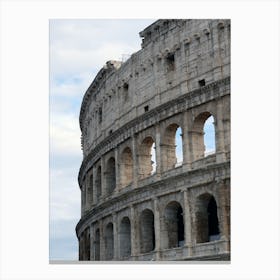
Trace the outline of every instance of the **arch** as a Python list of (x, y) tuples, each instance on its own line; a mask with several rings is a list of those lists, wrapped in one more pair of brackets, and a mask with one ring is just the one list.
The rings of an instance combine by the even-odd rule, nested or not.
[(155, 150), (155, 142), (151, 136), (147, 136), (142, 142), (139, 149), (139, 174), (139, 178), (142, 179), (147, 177), (151, 175), (155, 172), (156, 165)]
[(219, 222), (217, 212), (217, 204), (214, 196), (208, 193), (200, 195), (197, 199), (196, 204), (196, 214), (195, 212), (196, 220), (196, 243), (202, 243), (220, 239)]
[(111, 222), (106, 226), (105, 231), (105, 256), (106, 260), (112, 260), (114, 256), (114, 245), (113, 228), (113, 224)]
[(106, 180), (107, 186), (106, 193), (109, 194), (113, 192), (116, 186), (116, 173), (115, 164), (115, 160), (112, 156), (107, 162), (106, 176)]
[(163, 233), (162, 231), (163, 237), (163, 247), (167, 248), (171, 248), (180, 247), (184, 245), (184, 224), (183, 209), (180, 203), (176, 201), (171, 201), (173, 202), (168, 203), (164, 210), (164, 214)]
[(152, 211), (148, 209), (146, 209), (141, 212), (140, 219), (140, 252), (142, 253), (146, 253), (154, 250), (155, 246), (155, 238), (154, 219), (154, 215)]
[[(193, 159), (196, 160), (204, 157), (210, 154), (215, 153), (215, 134), (214, 119), (213, 115), (209, 112), (203, 112), (196, 117), (194, 121), (193, 128), (191, 133), (193, 153)], [(211, 146), (210, 150), (207, 149)]]
[(97, 203), (100, 197), (101, 197), (101, 192), (102, 194), (101, 189), (102, 183), (101, 170), (101, 166), (98, 166), (96, 173), (96, 189)]
[(100, 259), (100, 231), (98, 228), (95, 232), (94, 248), (94, 259), (97, 261), (101, 260)]
[(182, 130), (180, 126), (178, 124), (174, 123), (168, 126), (165, 130), (162, 141), (161, 146), (162, 159), (163, 169), (165, 171), (173, 168), (182, 164), (183, 158), (182, 134)]
[(119, 236), (120, 244), (120, 257), (122, 258), (129, 257), (131, 254), (131, 225), (130, 221), (128, 217), (124, 217), (121, 221), (120, 226), (120, 232)]
[(128, 147), (126, 147), (123, 151), (121, 155), (121, 163), (120, 174), (121, 186), (125, 186), (129, 185), (132, 181), (133, 177), (133, 161), (132, 152), (130, 148)]

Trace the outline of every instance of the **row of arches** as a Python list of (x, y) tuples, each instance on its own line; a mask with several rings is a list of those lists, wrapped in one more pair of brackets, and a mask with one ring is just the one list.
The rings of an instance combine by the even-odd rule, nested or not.
[[(197, 243), (211, 242), (220, 238), (220, 231), (217, 204), (214, 196), (208, 193), (204, 193), (197, 198), (195, 208), (195, 229), (196, 235), (195, 239)], [(181, 204), (174, 200), (166, 204), (163, 213), (160, 214), (160, 231), (161, 249), (168, 249), (185, 246), (185, 225), (184, 210)], [(105, 260), (111, 260), (114, 258), (115, 242), (118, 242), (119, 254), (119, 259), (125, 259), (130, 257), (132, 253), (132, 242), (136, 242), (132, 237), (132, 222), (128, 216), (124, 216), (120, 221), (116, 232), (117, 236), (114, 236), (114, 224), (110, 221), (104, 228), (104, 248), (105, 252), (104, 257)], [(152, 209), (147, 208), (142, 210), (139, 216), (137, 227), (139, 238), (139, 253), (144, 254), (154, 251), (156, 247), (155, 218), (154, 213)], [(101, 243), (100, 228), (98, 227), (94, 230), (93, 247), (93, 260), (101, 260)], [(89, 257), (89, 251), (86, 255)], [(89, 250), (89, 246), (85, 247)]]
[[(98, 201), (102, 194), (108, 195), (114, 191), (118, 183), (121, 188), (125, 187), (133, 183), (135, 172), (137, 172), (137, 179), (141, 180), (150, 176), (157, 172), (156, 140), (151, 136), (146, 136), (139, 145), (137, 151), (137, 155), (133, 155), (132, 146), (125, 146), (120, 152), (117, 163), (114, 155), (107, 159), (101, 168), (101, 163), (96, 167), (95, 180), (91, 176), (87, 185), (87, 192), (84, 196), (89, 196), (87, 202), (90, 206), (93, 201), (92, 197), (93, 195), (92, 190), (95, 181), (95, 194)], [(181, 126), (174, 122), (167, 126), (160, 141), (161, 167), (161, 171), (166, 171), (180, 166), (184, 160), (183, 152), (184, 146), (183, 131)], [(208, 112), (204, 112), (198, 116), (194, 122), (192, 133), (192, 148), (194, 152), (194, 159), (202, 158), (210, 154), (215, 152), (215, 124), (213, 116)], [(134, 172), (134, 165), (137, 165), (137, 170)], [(118, 163), (118, 169), (116, 166)], [(118, 170), (118, 175), (116, 171)]]

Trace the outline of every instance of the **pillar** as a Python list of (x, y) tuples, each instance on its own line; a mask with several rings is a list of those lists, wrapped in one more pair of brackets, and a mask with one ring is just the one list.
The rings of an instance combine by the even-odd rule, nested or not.
[(183, 171), (187, 171), (191, 169), (192, 156), (191, 141), (192, 140), (189, 126), (188, 125), (188, 113), (187, 111), (183, 113), (183, 127), (182, 131), (183, 135), (182, 134), (183, 150)]
[(134, 259), (134, 257), (139, 254), (139, 242), (138, 227), (139, 223), (138, 223), (135, 210), (135, 206), (131, 205), (130, 207), (131, 225), (131, 254), (133, 261)]
[(94, 227), (92, 223), (90, 226), (90, 260), (93, 261), (94, 261), (95, 258), (94, 253)]
[(105, 173), (105, 161), (104, 157), (101, 157), (101, 197), (107, 196), (106, 195), (106, 188)]
[(161, 149), (160, 145), (161, 141), (160, 126), (158, 122), (156, 125), (156, 137), (155, 141), (156, 153), (155, 152), (156, 156), (156, 174), (159, 179), (161, 176), (162, 169), (161, 158)]
[(100, 238), (100, 258), (101, 262), (103, 260), (105, 260), (105, 242), (104, 235), (103, 220), (100, 220), (99, 222)]
[(155, 239), (155, 244), (156, 260), (160, 260), (161, 241), (160, 238), (160, 216), (159, 207), (158, 198), (154, 198), (153, 201), (154, 217), (154, 221)]
[(133, 178), (132, 185), (133, 188), (137, 188), (138, 182), (138, 158), (137, 153), (138, 155), (137, 143), (137, 139), (135, 133), (132, 137), (132, 146), (133, 168)]
[(184, 217), (184, 231), (185, 237), (184, 235), (185, 242), (185, 246), (189, 247), (189, 255), (193, 254), (192, 253), (192, 247), (194, 242), (193, 229), (192, 219), (191, 210), (191, 205), (188, 190), (184, 190), (183, 193), (183, 205), (184, 211), (183, 209)]
[(226, 160), (225, 150), (224, 137), (223, 117), (223, 106), (222, 101), (218, 101), (217, 106), (217, 110), (215, 124), (215, 130), (216, 150), (216, 162), (218, 163), (222, 162)]
[(114, 152), (115, 162), (115, 168), (116, 184), (115, 190), (116, 192), (120, 191), (121, 186), (120, 177), (120, 162), (119, 157), (118, 148), (115, 148)]
[(116, 213), (113, 213), (113, 231), (114, 247), (114, 253), (113, 260), (119, 260), (120, 256), (119, 258), (119, 242), (118, 221), (117, 217), (118, 218)]

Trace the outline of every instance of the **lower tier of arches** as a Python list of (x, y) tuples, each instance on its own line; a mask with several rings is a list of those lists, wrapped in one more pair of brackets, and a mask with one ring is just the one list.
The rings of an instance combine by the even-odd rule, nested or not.
[(230, 245), (230, 184), (228, 179), (214, 180), (213, 182), (183, 189), (179, 187), (168, 193), (158, 188), (158, 195), (147, 198), (143, 198), (137, 202), (129, 204), (114, 211), (102, 212), (102, 207), (80, 224), (77, 231), (79, 242), (79, 260), (92, 261), (129, 261), (168, 260), (201, 259), (205, 258), (216, 259), (221, 255), (226, 255), (229, 259)]

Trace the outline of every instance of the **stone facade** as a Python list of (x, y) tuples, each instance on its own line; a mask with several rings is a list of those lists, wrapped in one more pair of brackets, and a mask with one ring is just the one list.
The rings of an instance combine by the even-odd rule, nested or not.
[[(103, 261), (107, 260), (146, 261), (193, 260), (230, 260), (230, 20), (158, 20), (141, 32), (142, 48), (123, 63), (109, 60), (99, 72), (85, 94), (82, 102), (80, 116), (81, 139), (84, 158), (79, 173), (78, 179), (81, 190), (81, 218), (76, 228), (79, 245), (79, 260)], [(204, 124), (211, 115), (214, 119), (215, 135), (215, 152), (209, 155), (205, 153), (204, 136)], [(182, 146), (182, 162), (178, 162), (176, 155), (176, 131), (181, 128)], [(155, 154), (154, 165), (151, 156), (153, 148)]]

